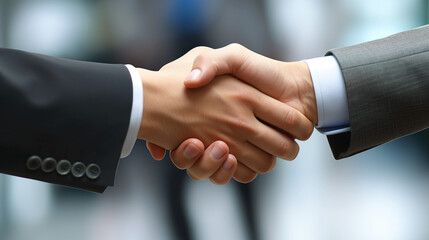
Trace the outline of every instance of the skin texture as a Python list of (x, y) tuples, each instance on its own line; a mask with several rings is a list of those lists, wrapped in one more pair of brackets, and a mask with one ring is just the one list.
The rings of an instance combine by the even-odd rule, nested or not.
[[(180, 143), (189, 138), (193, 138), (192, 143), (187, 143), (188, 147), (199, 149), (207, 147), (209, 153), (203, 153), (193, 161), (184, 161), (178, 156), (178, 161), (172, 161), (180, 168), (186, 168), (190, 177), (199, 180), (210, 178), (213, 182), (226, 183), (233, 176), (237, 181), (248, 182), (254, 179), (258, 173), (266, 173), (274, 168), (277, 156), (287, 159), (295, 158), (299, 150), (294, 138), (308, 138), (307, 134), (302, 134), (294, 129), (305, 129), (312, 128), (311, 122), (300, 112), (265, 94), (245, 83), (229, 75), (219, 76), (212, 82), (201, 88), (191, 89), (184, 87), (183, 81), (191, 71), (192, 64), (196, 56), (210, 50), (206, 48), (196, 48), (184, 56), (155, 72), (139, 69), (144, 88), (144, 107), (141, 125), (138, 137), (151, 143), (148, 148), (156, 152), (157, 157), (163, 155), (161, 148), (166, 149), (184, 149), (179, 155), (195, 156), (184, 148), (179, 148)], [(296, 136), (287, 134), (284, 132), (297, 132)], [(172, 154), (173, 160), (177, 156)]]
[[(311, 136), (313, 129), (313, 124), (317, 123), (317, 112), (315, 96), (311, 76), (308, 67), (305, 62), (283, 62), (274, 60), (255, 53), (237, 44), (231, 44), (224, 48), (205, 51), (197, 56), (192, 67), (193, 71), (186, 77), (185, 86), (189, 88), (198, 88), (217, 81), (216, 76), (228, 74), (232, 75), (281, 102), (282, 114), (283, 118), (278, 122), (268, 122), (277, 128), (282, 130), (293, 139), (306, 140)], [(209, 162), (213, 160), (210, 154), (215, 145), (226, 144), (232, 149), (229, 143), (220, 141), (212, 143), (209, 148), (204, 148), (202, 142), (197, 138), (190, 138), (182, 143), (179, 147), (170, 154), (173, 162), (187, 163), (186, 168), (191, 178), (201, 180), (206, 178), (195, 178), (193, 173), (196, 169), (193, 164), (200, 163), (196, 166), (205, 165), (201, 162)], [(211, 181), (217, 184), (223, 184), (229, 181), (228, 175), (208, 174), (221, 170), (220, 165), (217, 169), (203, 170)], [(161, 147), (148, 143), (149, 149), (154, 156), (159, 158), (165, 154), (165, 150)], [(297, 152), (288, 155), (284, 151), (282, 155), (273, 155), (292, 161), (296, 156)], [(192, 142), (194, 155), (185, 154), (186, 148)], [(269, 114), (274, 108), (267, 107), (260, 115)], [(247, 182), (254, 179), (249, 177), (246, 181), (233, 175), (235, 179), (241, 182)], [(291, 152), (297, 148), (286, 148)], [(223, 148), (227, 155), (228, 148)], [(242, 157), (238, 160), (246, 161)], [(219, 165), (212, 165), (213, 169)]]

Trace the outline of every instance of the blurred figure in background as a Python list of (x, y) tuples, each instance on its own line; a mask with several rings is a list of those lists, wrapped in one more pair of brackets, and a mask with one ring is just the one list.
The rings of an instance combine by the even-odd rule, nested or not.
[[(166, 15), (168, 24), (167, 29), (173, 34), (172, 38), (176, 51), (178, 57), (196, 46), (222, 46), (223, 42), (232, 41), (244, 42), (257, 48), (268, 54), (272, 45), (267, 29), (264, 5), (262, 1), (210, 1), (186, 0), (174, 1), (168, 1), (167, 13)], [(186, 176), (175, 174), (175, 169), (167, 176), (171, 176), (168, 185), (170, 195), (170, 209), (174, 220), (173, 225), (177, 233), (185, 239), (192, 239), (191, 230), (196, 231), (197, 227), (187, 224), (188, 216), (185, 201), (185, 184)], [(258, 239), (258, 235), (257, 228), (255, 224), (254, 207), (251, 195), (251, 184), (245, 185), (236, 185), (238, 190), (240, 205), (238, 209), (242, 216), (243, 221), (247, 234), (247, 239)], [(227, 11), (231, 9), (237, 9), (241, 6), (244, 10), (239, 19), (235, 18), (235, 11)], [(252, 24), (253, 28), (241, 28), (241, 26), (247, 24)], [(253, 42), (245, 39), (253, 39)], [(221, 236), (216, 234), (218, 239)], [(206, 240), (208, 236), (203, 236)], [(201, 239), (201, 237), (194, 238)]]

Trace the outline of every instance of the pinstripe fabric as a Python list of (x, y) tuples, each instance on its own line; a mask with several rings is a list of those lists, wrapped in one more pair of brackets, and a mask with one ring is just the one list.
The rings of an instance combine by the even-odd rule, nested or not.
[(400, 137), (411, 134), (429, 127), (429, 25), (409, 31), (393, 35), (382, 39), (344, 48), (332, 50), (327, 54), (335, 56), (339, 63), (345, 80), (350, 118), (351, 132), (330, 136), (328, 138), (334, 155), (337, 159), (347, 157)]

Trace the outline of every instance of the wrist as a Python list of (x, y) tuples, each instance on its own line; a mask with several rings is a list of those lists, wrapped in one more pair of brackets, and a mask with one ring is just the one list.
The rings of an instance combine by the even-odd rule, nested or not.
[(172, 70), (166, 71), (150, 71), (143, 69), (138, 69), (142, 81), (144, 94), (144, 104), (142, 118), (139, 131), (138, 138), (155, 144), (165, 149), (175, 149), (182, 139), (186, 139), (191, 131), (187, 126), (188, 118), (189, 115), (186, 110), (190, 110), (191, 100), (187, 99), (185, 95), (183, 81), (176, 81), (182, 77), (176, 71)]
[(318, 123), (318, 118), (317, 105), (314, 87), (310, 71), (308, 65), (303, 61), (294, 62), (288, 63), (290, 67), (290, 71), (295, 73), (293, 77), (295, 78), (296, 85), (299, 99), (303, 109), (303, 114), (314, 124)]
[[(305, 60), (306, 63), (310, 72), (314, 87), (317, 105), (318, 119), (316, 126), (319, 130), (324, 129), (340, 128), (349, 125), (349, 119), (346, 90), (345, 85), (341, 69), (336, 59), (332, 56), (327, 56)], [(328, 133), (324, 130), (321, 130), (325, 133)]]
[(144, 140), (151, 142), (154, 142), (154, 137), (158, 134), (156, 134), (159, 128), (160, 130), (159, 121), (156, 121), (156, 112), (157, 104), (155, 100), (154, 102), (154, 97), (160, 94), (156, 81), (157, 72), (144, 69), (138, 68), (138, 71), (142, 82), (144, 94), (143, 95), (144, 98), (143, 103), (144, 103), (142, 116), (139, 130), (138, 134), (138, 138)]

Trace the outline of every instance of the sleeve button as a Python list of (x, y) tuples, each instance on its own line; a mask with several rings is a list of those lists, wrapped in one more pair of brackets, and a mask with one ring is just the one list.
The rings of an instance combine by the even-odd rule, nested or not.
[(92, 179), (96, 179), (100, 176), (101, 172), (101, 171), (100, 167), (96, 164), (90, 164), (86, 169), (86, 174), (88, 178)]
[(70, 172), (71, 168), (71, 163), (67, 160), (62, 160), (60, 161), (59, 161), (56, 167), (57, 173), (64, 176), (65, 175), (66, 175)]
[(40, 157), (38, 156), (32, 156), (28, 158), (27, 161), (26, 165), (28, 169), (34, 171), (40, 168), (42, 163), (42, 161)]
[(45, 158), (42, 163), (42, 171), (46, 173), (49, 173), (55, 170), (56, 168), (56, 160), (54, 158), (48, 157), (49, 158)]
[(86, 165), (81, 162), (77, 162), (73, 164), (71, 171), (73, 176), (77, 178), (80, 178), (85, 175), (85, 171)]

